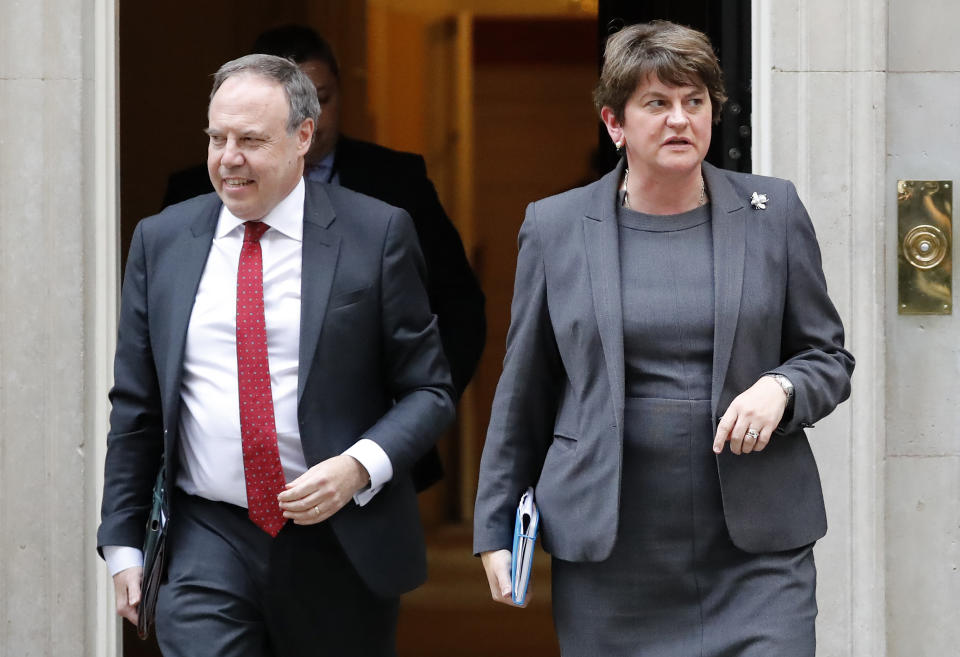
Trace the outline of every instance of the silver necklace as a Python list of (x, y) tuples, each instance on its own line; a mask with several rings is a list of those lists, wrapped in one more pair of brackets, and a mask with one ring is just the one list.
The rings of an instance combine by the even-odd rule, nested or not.
[[(623, 184), (624, 193), (623, 206), (632, 210), (629, 200), (629, 193), (627, 187), (629, 172), (629, 168), (625, 168), (625, 172)], [(703, 205), (705, 201), (705, 185), (703, 177), (701, 172), (700, 177), (700, 192), (697, 207), (699, 207)]]

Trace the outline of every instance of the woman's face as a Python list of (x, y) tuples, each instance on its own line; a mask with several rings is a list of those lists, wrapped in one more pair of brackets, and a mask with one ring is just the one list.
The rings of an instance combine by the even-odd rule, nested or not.
[(630, 170), (641, 175), (666, 175), (687, 173), (700, 166), (709, 148), (712, 130), (712, 112), (709, 94), (704, 86), (670, 86), (651, 76), (641, 83), (626, 104), (621, 121), (615, 118), (610, 108), (604, 108), (602, 115), (614, 143), (624, 139)]

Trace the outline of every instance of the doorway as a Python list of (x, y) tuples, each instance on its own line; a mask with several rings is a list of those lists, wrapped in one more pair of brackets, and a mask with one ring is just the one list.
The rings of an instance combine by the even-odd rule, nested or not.
[[(121, 254), (125, 257), (136, 222), (161, 209), (169, 174), (201, 164), (205, 156), (206, 107), (211, 75), (223, 62), (244, 54), (261, 30), (284, 23), (313, 25), (330, 40), (341, 62), (344, 133), (424, 155), (443, 204), (457, 226), (487, 295), (489, 345), (474, 382), (461, 403), (458, 427), (441, 445), (447, 472), (444, 482), (421, 497), (421, 511), (428, 530), (430, 581), (404, 600), (398, 642), (399, 655), (491, 655), (512, 646), (532, 654), (556, 654), (550, 618), (548, 560), (539, 560), (535, 601), (523, 614), (491, 603), (479, 561), (470, 554), (472, 503), (482, 438), (504, 348), (516, 253), (516, 236), (525, 203), (591, 178), (590, 157), (596, 146), (590, 92), (596, 76), (596, 13), (578, 3), (555, 2), (530, 10), (501, 10), (495, 2), (293, 1), (268, 5), (247, 0), (240, 3), (217, 0), (199, 5), (175, 0), (159, 12), (134, 3), (123, 3), (120, 13)], [(138, 641), (130, 624), (124, 623), (124, 656), (159, 655), (155, 644)], [(553, 48), (559, 42), (576, 47)]]
[[(172, 0), (159, 11), (137, 3), (122, 3), (120, 14), (121, 250), (124, 259), (136, 221), (160, 210), (169, 174), (201, 163), (205, 156), (206, 103), (212, 74), (223, 62), (246, 53), (260, 30), (295, 22), (317, 28), (332, 44), (341, 63), (343, 133), (422, 155), (444, 206), (459, 231), (487, 298), (487, 348), (460, 406), (457, 427), (440, 442), (447, 478), (419, 499), (428, 534), (429, 581), (403, 600), (397, 650), (404, 657), (485, 657), (496, 654), (557, 655), (549, 604), (549, 558), (537, 559), (532, 603), (524, 612), (492, 604), (479, 561), (471, 555), (472, 509), (480, 452), (505, 348), (517, 250), (516, 239), (526, 203), (593, 180), (611, 166), (607, 135), (601, 133), (590, 99), (608, 26), (655, 17), (637, 8), (658, 3), (541, 0), (512, 4), (489, 0), (288, 0), (282, 3), (216, 0), (200, 3)], [(749, 169), (749, 0), (727, 0), (713, 5), (746, 8), (747, 24), (724, 19), (725, 11), (701, 9), (687, 17), (675, 15), (678, 6), (710, 4), (703, 2), (661, 3), (659, 16), (677, 19), (707, 31), (722, 53), (729, 85), (736, 79), (740, 108), (730, 130), (726, 114), (710, 160), (730, 168)], [(124, 656), (160, 655), (155, 646), (139, 641), (131, 627), (124, 622)]]

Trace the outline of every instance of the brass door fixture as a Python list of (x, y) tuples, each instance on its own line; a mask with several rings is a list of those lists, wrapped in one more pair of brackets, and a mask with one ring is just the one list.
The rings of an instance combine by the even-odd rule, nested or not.
[(949, 315), (952, 310), (952, 181), (898, 180), (898, 313), (916, 315), (920, 314)]

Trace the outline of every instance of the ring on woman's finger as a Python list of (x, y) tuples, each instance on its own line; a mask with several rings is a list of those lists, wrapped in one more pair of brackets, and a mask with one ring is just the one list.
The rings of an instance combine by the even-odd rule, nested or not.
[(313, 510), (314, 511), (316, 516), (319, 517), (321, 514), (321, 510), (320, 510), (318, 505), (314, 507)]
[(751, 438), (755, 440), (759, 438), (759, 431), (755, 429), (750, 429), (746, 432), (746, 436)]

